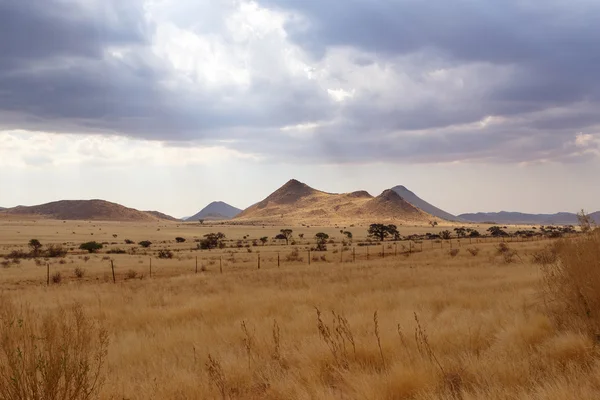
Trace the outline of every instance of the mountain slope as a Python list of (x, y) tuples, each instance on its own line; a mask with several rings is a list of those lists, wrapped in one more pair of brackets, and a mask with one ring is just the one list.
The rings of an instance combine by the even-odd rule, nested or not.
[(300, 223), (325, 225), (324, 224), (365, 220), (370, 222), (385, 221), (414, 222), (426, 222), (436, 218), (411, 205), (396, 193), (390, 190), (386, 190), (379, 196), (375, 198), (365, 191), (358, 191), (350, 193), (338, 194), (329, 193), (314, 189), (299, 181), (292, 179), (263, 200), (240, 213), (234, 220), (242, 222), (252, 222), (296, 224)]
[(118, 204), (102, 200), (63, 200), (35, 206), (19, 206), (1, 211), (0, 213), (6, 216), (38, 216), (43, 218), (47, 218), (65, 220), (94, 220), (117, 221), (156, 221), (157, 218), (147, 213), (132, 208), (128, 208)]
[(166, 214), (156, 211), (145, 211), (143, 212), (151, 215), (159, 219), (166, 220), (174, 222), (182, 221), (181, 220)]
[[(578, 223), (577, 215), (573, 213), (562, 212), (554, 214), (531, 214), (516, 212), (510, 212), (500, 211), (502, 212), (482, 213), (472, 213), (462, 214), (457, 216), (468, 221), (475, 222), (492, 222), (507, 224), (539, 224), (543, 225), (547, 224), (566, 225), (574, 225)], [(590, 215), (595, 222), (600, 224), (600, 211), (590, 214)]]
[(201, 219), (223, 220), (232, 218), (239, 214), (242, 210), (239, 209), (221, 201), (216, 201), (211, 203), (205, 207), (200, 211), (194, 215), (185, 219), (187, 221), (197, 221)]
[(430, 214), (443, 219), (451, 221), (459, 220), (459, 218), (451, 214), (432, 205), (424, 200), (420, 198), (414, 193), (403, 186), (399, 185), (391, 189), (407, 201), (416, 207)]

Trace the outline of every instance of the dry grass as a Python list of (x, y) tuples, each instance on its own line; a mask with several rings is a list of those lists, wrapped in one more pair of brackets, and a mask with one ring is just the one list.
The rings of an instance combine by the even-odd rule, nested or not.
[[(92, 255), (82, 279), (72, 277), (78, 256), (68, 255), (68, 265), (51, 264), (52, 271), (65, 269), (63, 284), (44, 287), (45, 268), (26, 260), (19, 266), (0, 269), (3, 287), (42, 315), (51, 315), (76, 303), (95, 321), (101, 321), (111, 337), (105, 370), (106, 383), (100, 390), (100, 399), (526, 399), (600, 399), (600, 365), (595, 343), (596, 325), (587, 323), (584, 313), (567, 318), (574, 308), (570, 289), (553, 281), (551, 286), (562, 290), (540, 291), (542, 269), (536, 257), (549, 242), (509, 243), (509, 251), (516, 253), (515, 262), (506, 263), (497, 243), (477, 242), (477, 254), (466, 251), (449, 256), (449, 248), (425, 243), (423, 252), (381, 259), (372, 252), (370, 262), (360, 258), (354, 264), (348, 251), (341, 263), (338, 253), (328, 262), (308, 263), (308, 253), (297, 254), (305, 260), (283, 263), (279, 269), (261, 245), (262, 266), (256, 269), (256, 254), (213, 252), (202, 253), (208, 266), (203, 273), (194, 274), (195, 254), (175, 251), (182, 244), (170, 245), (177, 256), (169, 260), (153, 259), (152, 279), (124, 279), (129, 269), (141, 273), (147, 270), (150, 255), (115, 254), (118, 271), (117, 285), (113, 284), (109, 266), (99, 255)], [(581, 237), (574, 248), (564, 243), (564, 251), (556, 251), (563, 269), (572, 260), (581, 260), (573, 265), (597, 265), (600, 254), (588, 250), (599, 243)], [(582, 292), (594, 311), (600, 309), (595, 301), (599, 286), (585, 286)], [(219, 272), (220, 255), (235, 256), (236, 264), (229, 264), (223, 256), (223, 273)], [(580, 268), (586, 272), (584, 283), (597, 278), (592, 268)], [(120, 237), (138, 237), (112, 229)], [(241, 226), (237, 238), (247, 234)], [(177, 275), (166, 272), (177, 267)]]

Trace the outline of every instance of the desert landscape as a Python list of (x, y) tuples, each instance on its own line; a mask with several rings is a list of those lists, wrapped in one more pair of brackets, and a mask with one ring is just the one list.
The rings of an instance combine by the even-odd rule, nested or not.
[(600, 1), (443, 0), (0, 0), (0, 400), (600, 400), (600, 54)]
[(507, 226), (449, 221), (427, 213), (388, 190), (376, 198), (363, 191), (339, 195), (318, 191), (293, 179), (272, 194), (231, 219), (182, 221), (157, 212), (143, 212), (102, 201), (59, 202), (36, 207), (0, 211), (0, 239), (2, 304), (0, 392), (6, 398), (44, 398), (44, 390), (68, 391), (74, 398), (133, 399), (496, 399), (519, 398), (538, 399), (595, 398), (600, 392), (597, 334), (598, 281), (593, 268), (599, 258), (600, 238), (590, 219), (582, 219), (582, 227)]

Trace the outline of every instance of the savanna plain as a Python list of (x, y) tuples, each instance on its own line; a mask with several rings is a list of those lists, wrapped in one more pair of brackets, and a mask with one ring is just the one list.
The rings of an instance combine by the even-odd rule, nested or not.
[[(600, 324), (600, 234), (592, 232), (563, 239), (533, 238), (390, 241), (365, 247), (366, 226), (309, 227), (209, 226), (192, 223), (119, 223), (84, 221), (0, 220), (0, 287), (2, 291), (0, 307), (0, 399), (574, 399), (600, 399), (600, 362), (598, 347)], [(196, 241), (213, 232), (225, 233), (225, 247), (199, 251)], [(14, 251), (31, 251), (30, 239), (39, 240), (41, 247), (39, 257), (4, 258)], [(327, 251), (311, 251), (318, 231), (328, 233)], [(437, 232), (443, 228), (399, 226), (400, 234)], [(93, 240), (105, 245), (93, 254), (79, 249), (81, 243)], [(44, 257), (43, 251), (52, 245), (68, 250), (62, 257)], [(288, 243), (272, 238), (285, 227), (293, 231)], [(137, 243), (145, 240), (152, 244), (145, 248)], [(353, 232), (351, 240), (343, 231)]]

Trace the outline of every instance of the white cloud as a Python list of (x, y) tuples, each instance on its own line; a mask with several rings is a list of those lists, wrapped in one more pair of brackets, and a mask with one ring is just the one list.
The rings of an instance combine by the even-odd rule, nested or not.
[(190, 142), (186, 148), (180, 145), (176, 147), (168, 146), (161, 142), (127, 138), (119, 136), (53, 134), (40, 132), (4, 131), (0, 134), (0, 167), (26, 167), (57, 166), (91, 164), (98, 164), (113, 167), (148, 165), (176, 166), (187, 165), (202, 165), (225, 161), (232, 159), (245, 159), (251, 161), (259, 161), (260, 157), (250, 154), (246, 154), (220, 145), (212, 146), (200, 146)]

